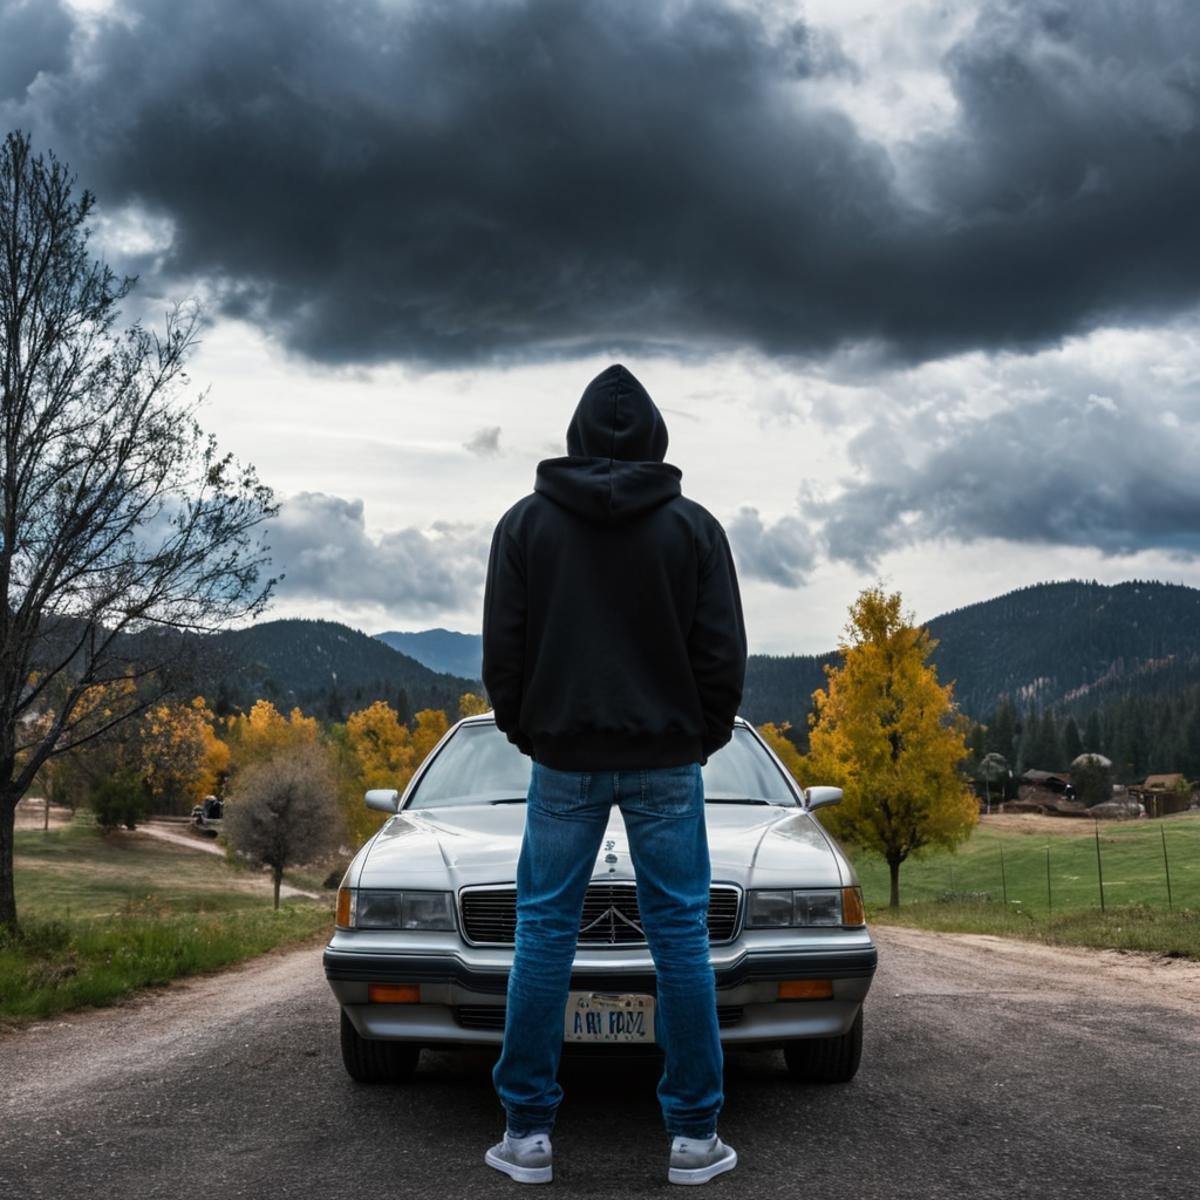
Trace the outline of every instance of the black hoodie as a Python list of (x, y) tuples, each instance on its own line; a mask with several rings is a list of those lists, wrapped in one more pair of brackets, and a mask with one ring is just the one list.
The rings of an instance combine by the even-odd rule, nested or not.
[(732, 556), (723, 528), (705, 508), (680, 494), (681, 470), (663, 461), (669, 439), (662, 415), (637, 379), (624, 366), (610, 366), (585, 389), (567, 430), (567, 456), (538, 463), (534, 490), (503, 514), (492, 537), (484, 599), (482, 675), (500, 729), (524, 752), (546, 766), (564, 770), (614, 770), (702, 763), (730, 739), (743, 688), (747, 647), (740, 597)]

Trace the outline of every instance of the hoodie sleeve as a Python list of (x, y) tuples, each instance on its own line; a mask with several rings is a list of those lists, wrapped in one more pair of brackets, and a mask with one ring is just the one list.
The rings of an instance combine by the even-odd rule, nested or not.
[(693, 673), (700, 697), (705, 727), (702, 746), (706, 758), (731, 740), (734, 720), (741, 702), (746, 665), (747, 643), (739, 589), (732, 554), (724, 530), (717, 524), (713, 545), (700, 565), (696, 611), (688, 639), (688, 647)]
[(496, 724), (523, 753), (532, 755), (532, 742), (518, 727), (522, 698), (524, 670), (526, 599), (524, 571), (518, 546), (505, 530), (503, 517), (493, 533), (486, 576), (482, 632), (482, 679), (494, 711)]

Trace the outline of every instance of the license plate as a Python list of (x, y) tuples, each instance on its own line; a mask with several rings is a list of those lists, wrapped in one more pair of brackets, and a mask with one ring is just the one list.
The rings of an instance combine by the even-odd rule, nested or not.
[(570, 992), (565, 1012), (564, 1041), (576, 1042), (654, 1043), (654, 1018), (655, 996), (643, 994), (621, 994), (586, 992)]

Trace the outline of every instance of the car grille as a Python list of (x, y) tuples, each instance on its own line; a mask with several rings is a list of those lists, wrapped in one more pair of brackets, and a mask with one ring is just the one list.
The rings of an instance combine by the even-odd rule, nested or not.
[[(458, 1024), (463, 1028), (479, 1030), (504, 1030), (506, 1007), (491, 1005), (461, 1005), (456, 1008), (455, 1013)], [(743, 1006), (738, 1005), (717, 1006), (718, 1023), (719, 1027), (724, 1028), (738, 1024), (744, 1016)]]
[[(631, 883), (601, 883), (589, 885), (585, 898), (578, 941), (579, 945), (645, 945), (635, 886)], [(515, 939), (516, 921), (516, 893), (514, 887), (464, 889), (460, 896), (461, 923), (467, 942), (486, 945), (512, 945)], [(736, 886), (725, 884), (711, 887), (708, 917), (709, 940), (713, 943), (729, 942), (736, 936), (741, 893)]]

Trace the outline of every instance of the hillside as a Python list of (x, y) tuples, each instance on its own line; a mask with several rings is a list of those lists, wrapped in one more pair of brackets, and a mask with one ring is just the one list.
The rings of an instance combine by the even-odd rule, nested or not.
[(444, 708), (453, 718), (461, 693), (481, 690), (478, 681), (434, 671), (368, 635), (333, 621), (290, 619), (264, 622), (207, 638), (207, 654), (202, 673), (204, 693), (221, 708), (246, 708), (261, 696), (285, 710), (296, 704), (312, 715), (339, 718), (380, 698), (399, 708), (403, 717), (426, 707)]
[[(1082, 714), (1123, 696), (1173, 694), (1200, 681), (1200, 589), (1140, 580), (1109, 586), (1092, 582), (1072, 581), (1034, 585), (941, 615), (928, 622), (929, 631), (938, 644), (932, 656), (941, 680), (955, 682), (955, 694), (962, 711), (981, 720), (1005, 694), (1023, 709), (1031, 703)], [(752, 722), (785, 719), (802, 728), (812, 690), (824, 683), (822, 664), (836, 662), (836, 656), (750, 656), (742, 711)]]
[[(1052, 706), (1081, 715), (1126, 696), (1175, 695), (1200, 681), (1200, 589), (1137, 580), (1112, 586), (1082, 581), (1038, 584), (940, 615), (927, 623), (938, 644), (932, 657), (942, 680), (953, 680), (959, 706), (970, 716), (982, 720), (1006, 694), (1019, 708)], [(750, 655), (741, 712), (755, 723), (786, 720), (803, 729), (813, 690), (824, 683), (823, 665), (837, 663), (836, 651), (821, 655)], [(387, 633), (377, 637), (428, 666), (479, 679), (480, 636), (436, 629), (414, 633)]]
[(481, 638), (479, 634), (468, 634), (439, 628), (410, 632), (390, 631), (375, 635), (377, 639), (399, 652), (436, 671), (479, 680), (482, 660)]

